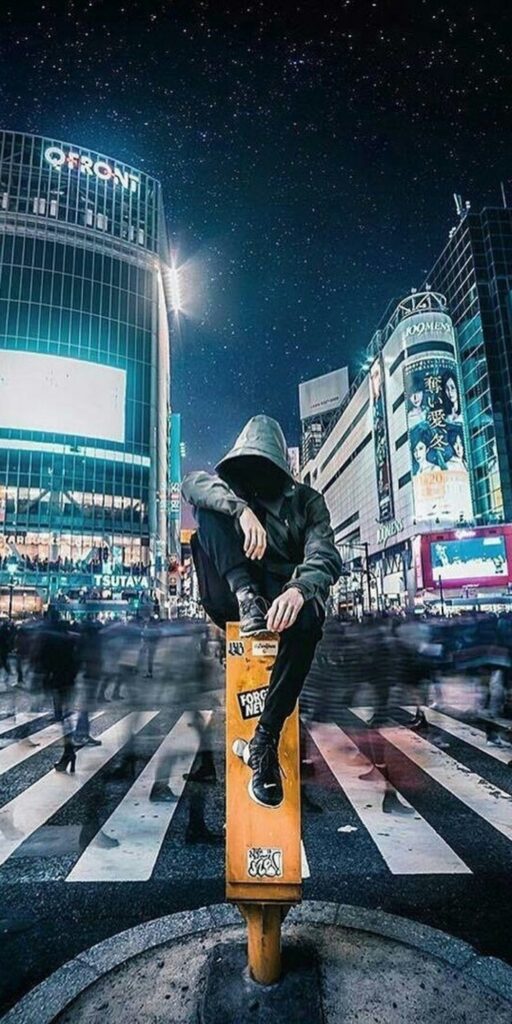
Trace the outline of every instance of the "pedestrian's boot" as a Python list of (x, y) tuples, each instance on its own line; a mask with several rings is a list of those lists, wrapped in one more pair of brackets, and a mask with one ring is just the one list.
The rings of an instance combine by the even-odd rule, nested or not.
[(68, 766), (70, 774), (75, 774), (76, 754), (73, 748), (69, 746), (66, 746), (59, 761), (54, 763), (54, 767), (57, 772), (62, 773), (66, 772)]
[(279, 737), (273, 734), (263, 726), (258, 725), (252, 740), (248, 743), (242, 740), (236, 740), (233, 746), (233, 752), (243, 760), (246, 765), (252, 770), (252, 777), (248, 785), (248, 791), (251, 798), (257, 803), (264, 807), (273, 808), (280, 806), (283, 800), (283, 789), (278, 754)]
[(197, 767), (188, 772), (183, 774), (183, 778), (187, 781), (201, 783), (215, 783), (217, 780), (216, 771), (211, 751), (208, 750), (200, 752), (200, 761)]
[(245, 586), (240, 588), (236, 592), (236, 596), (239, 608), (240, 620), (240, 637), (247, 637), (261, 633), (269, 632), (265, 616), (265, 601), (252, 586)]
[(179, 799), (177, 795), (174, 794), (172, 790), (167, 784), (160, 782), (155, 782), (152, 787), (149, 798), (151, 802), (164, 803), (176, 803)]
[(413, 808), (405, 805), (399, 800), (398, 795), (394, 788), (387, 784), (383, 798), (382, 809), (383, 813), (392, 814), (396, 814), (402, 816), (409, 816), (414, 814), (415, 812)]
[(429, 729), (429, 723), (424, 712), (421, 708), (417, 708), (415, 715), (411, 722), (409, 722), (407, 726), (409, 730), (419, 733), (428, 733)]

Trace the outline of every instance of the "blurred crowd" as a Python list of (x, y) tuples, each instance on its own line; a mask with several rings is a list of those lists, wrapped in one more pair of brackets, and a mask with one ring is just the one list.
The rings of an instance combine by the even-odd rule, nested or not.
[[(393, 774), (388, 761), (388, 749), (381, 730), (388, 726), (410, 730), (441, 749), (448, 745), (439, 728), (436, 714), (445, 712), (453, 717), (472, 722), (484, 733), (487, 744), (512, 750), (510, 742), (512, 723), (512, 614), (472, 613), (449, 618), (402, 618), (398, 616), (367, 616), (360, 622), (329, 617), (301, 698), (302, 718), (314, 722), (336, 722), (347, 728), (352, 739), (366, 763), (368, 769), (358, 778), (370, 781), (383, 796), (382, 810), (389, 813), (412, 814), (414, 810), (401, 802), (393, 785)], [(351, 712), (351, 708), (363, 709), (364, 727)], [(307, 753), (303, 764), (310, 765)]]
[[(50, 714), (62, 729), (62, 754), (53, 767), (59, 772), (74, 772), (77, 759), (87, 763), (88, 749), (101, 746), (101, 727), (95, 722), (96, 712), (112, 710), (116, 721), (122, 708), (127, 734), (111, 776), (136, 778), (135, 763), (141, 755), (138, 717), (146, 710), (161, 710), (162, 739), (184, 711), (190, 712), (194, 752), (190, 769), (183, 777), (191, 784), (187, 836), (189, 842), (222, 842), (222, 832), (209, 827), (205, 819), (204, 784), (217, 780), (214, 749), (222, 749), (222, 740), (213, 730), (214, 715), (207, 725), (200, 711), (222, 707), (224, 690), (225, 643), (223, 634), (203, 619), (113, 621), (103, 624), (91, 618), (79, 623), (62, 619), (56, 609), (50, 608), (44, 617), (15, 624), (7, 620), (0, 621), (0, 680), (4, 686), (0, 717), (6, 718), (21, 707)], [(512, 714), (512, 614), (498, 615), (476, 613), (447, 618), (368, 617), (359, 622), (330, 616), (300, 699), (303, 722), (336, 722), (346, 728), (364, 759), (366, 772), (359, 777), (371, 779), (383, 794), (382, 810), (389, 813), (414, 813), (397, 796), (381, 730), (388, 725), (409, 729), (443, 747), (432, 711), (469, 718), (483, 729), (489, 744), (508, 747)], [(172, 751), (156, 758), (150, 800), (169, 804), (178, 800), (175, 783), (176, 758)], [(303, 781), (312, 769), (307, 733), (303, 730), (302, 747)], [(97, 805), (87, 827), (99, 830), (99, 842), (116, 843), (114, 838), (101, 835)], [(354, 728), (353, 707), (365, 712), (365, 725)], [(316, 809), (306, 782), (302, 794), (308, 808)]]
[[(211, 709), (222, 702), (222, 672), (223, 644), (213, 626), (185, 619), (171, 621), (149, 620), (116, 621), (103, 624), (91, 618), (79, 623), (62, 618), (57, 609), (51, 607), (44, 617), (25, 621), (17, 625), (6, 619), (0, 623), (0, 674), (4, 686), (0, 717), (5, 720), (21, 709), (50, 715), (62, 734), (62, 754), (53, 766), (57, 772), (75, 773), (77, 763), (90, 764), (90, 749), (102, 746), (101, 732), (108, 728), (107, 714), (126, 730), (113, 771), (107, 770), (106, 779), (136, 778), (136, 761), (140, 766), (147, 759), (143, 748), (148, 736), (140, 724), (146, 711), (162, 712), (148, 731), (160, 730), (150, 743), (161, 742), (183, 713), (188, 712), (192, 769), (186, 776), (190, 782), (215, 781), (213, 750), (216, 741), (201, 709)], [(176, 754), (167, 746), (161, 757), (158, 753), (149, 799), (156, 803), (177, 803), (184, 783), (180, 774), (176, 792), (176, 765), (188, 757), (183, 748)], [(209, 829), (204, 818), (204, 799), (202, 793), (191, 790), (187, 836), (189, 842), (222, 841), (222, 835)], [(100, 808), (96, 803), (93, 819), (96, 826)], [(116, 842), (101, 834), (100, 839), (105, 844)], [(95, 722), (101, 710), (102, 718)]]

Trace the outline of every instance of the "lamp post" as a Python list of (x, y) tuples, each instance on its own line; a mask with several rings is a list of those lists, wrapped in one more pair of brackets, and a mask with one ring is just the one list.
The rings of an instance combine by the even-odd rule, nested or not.
[(445, 610), (444, 597), (443, 582), (441, 574), (439, 574), (438, 579), (439, 589), (441, 608), (441, 614), (444, 618)]

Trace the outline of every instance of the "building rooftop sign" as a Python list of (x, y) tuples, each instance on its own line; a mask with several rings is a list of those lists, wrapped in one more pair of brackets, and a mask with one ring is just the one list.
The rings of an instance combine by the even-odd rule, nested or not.
[(45, 160), (54, 168), (58, 170), (65, 168), (69, 170), (75, 170), (90, 177), (94, 177), (105, 182), (110, 182), (132, 192), (137, 192), (141, 180), (129, 171), (100, 158), (84, 153), (80, 153), (54, 145), (46, 146), (44, 153)]

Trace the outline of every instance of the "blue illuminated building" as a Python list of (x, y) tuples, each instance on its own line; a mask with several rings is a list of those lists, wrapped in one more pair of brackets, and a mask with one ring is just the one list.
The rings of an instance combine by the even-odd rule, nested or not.
[(0, 132), (0, 554), (3, 576), (8, 570), (16, 576), (16, 610), (26, 610), (58, 593), (76, 600), (80, 591), (99, 600), (113, 596), (123, 608), (130, 593), (150, 592), (165, 597), (168, 545), (169, 293), (169, 260), (160, 186), (157, 180), (119, 161), (57, 140), (11, 132)]

